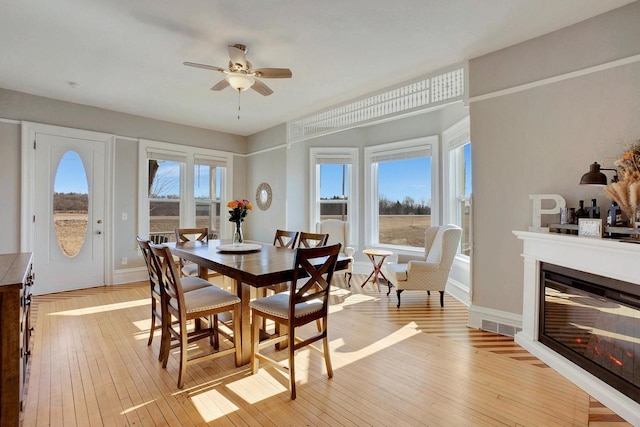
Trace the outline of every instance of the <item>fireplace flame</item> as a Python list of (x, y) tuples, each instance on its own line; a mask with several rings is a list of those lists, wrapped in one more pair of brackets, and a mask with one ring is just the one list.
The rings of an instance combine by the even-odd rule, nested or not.
[(622, 362), (615, 357), (611, 355), (608, 355), (609, 359), (618, 366), (622, 366), (623, 364)]

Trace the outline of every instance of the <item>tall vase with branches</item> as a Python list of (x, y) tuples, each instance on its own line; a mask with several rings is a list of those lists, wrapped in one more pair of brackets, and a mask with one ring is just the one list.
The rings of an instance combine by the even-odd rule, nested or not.
[(609, 184), (605, 189), (608, 195), (618, 204), (630, 223), (632, 224), (635, 218), (637, 208), (640, 204), (640, 141), (638, 141), (625, 151), (621, 158), (616, 161), (614, 165), (618, 168), (619, 181)]

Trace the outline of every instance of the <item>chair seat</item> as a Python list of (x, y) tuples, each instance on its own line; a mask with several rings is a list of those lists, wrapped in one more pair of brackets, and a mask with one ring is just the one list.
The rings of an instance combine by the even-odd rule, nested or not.
[[(185, 313), (192, 313), (200, 311), (209, 310), (241, 302), (240, 300), (236, 295), (219, 288), (216, 286), (208, 286), (206, 287), (194, 290), (184, 293), (185, 309)], [(177, 302), (173, 298), (170, 303), (173, 308), (177, 310), (178, 309)]]
[(386, 266), (389, 278), (393, 284), (399, 281), (408, 281), (408, 264), (399, 264), (391, 263)]
[[(287, 319), (289, 314), (289, 302), (290, 298), (289, 291), (285, 291), (268, 297), (256, 299), (250, 303), (250, 307), (269, 315), (284, 319)], [(321, 310), (323, 307), (322, 301), (316, 299), (296, 304), (295, 317), (298, 318)]]

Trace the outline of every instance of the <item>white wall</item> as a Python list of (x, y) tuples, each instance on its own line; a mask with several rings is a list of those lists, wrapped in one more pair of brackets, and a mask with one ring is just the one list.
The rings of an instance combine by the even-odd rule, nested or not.
[(478, 327), (482, 319), (503, 315), (516, 322), (522, 310), (523, 263), (520, 256), (522, 245), (512, 234), (511, 230), (526, 230), (532, 220), (529, 194), (556, 193), (565, 197), (569, 206), (577, 206), (579, 200), (597, 199), (604, 213), (611, 202), (600, 187), (579, 187), (580, 178), (595, 160), (605, 167), (613, 167), (613, 161), (621, 155), (625, 146), (640, 139), (640, 62), (635, 62), (601, 70), (587, 68), (605, 64), (640, 54), (640, 3), (636, 2), (587, 21), (470, 61), (469, 65), (471, 137), (473, 145), (473, 187), (474, 211), (473, 234), (473, 301), (470, 323)]

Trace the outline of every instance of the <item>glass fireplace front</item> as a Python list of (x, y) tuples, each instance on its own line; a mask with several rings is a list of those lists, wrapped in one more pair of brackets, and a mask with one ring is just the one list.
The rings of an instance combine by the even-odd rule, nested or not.
[(542, 262), (541, 269), (541, 280), (539, 341), (631, 398), (640, 404), (640, 285), (624, 282)]

